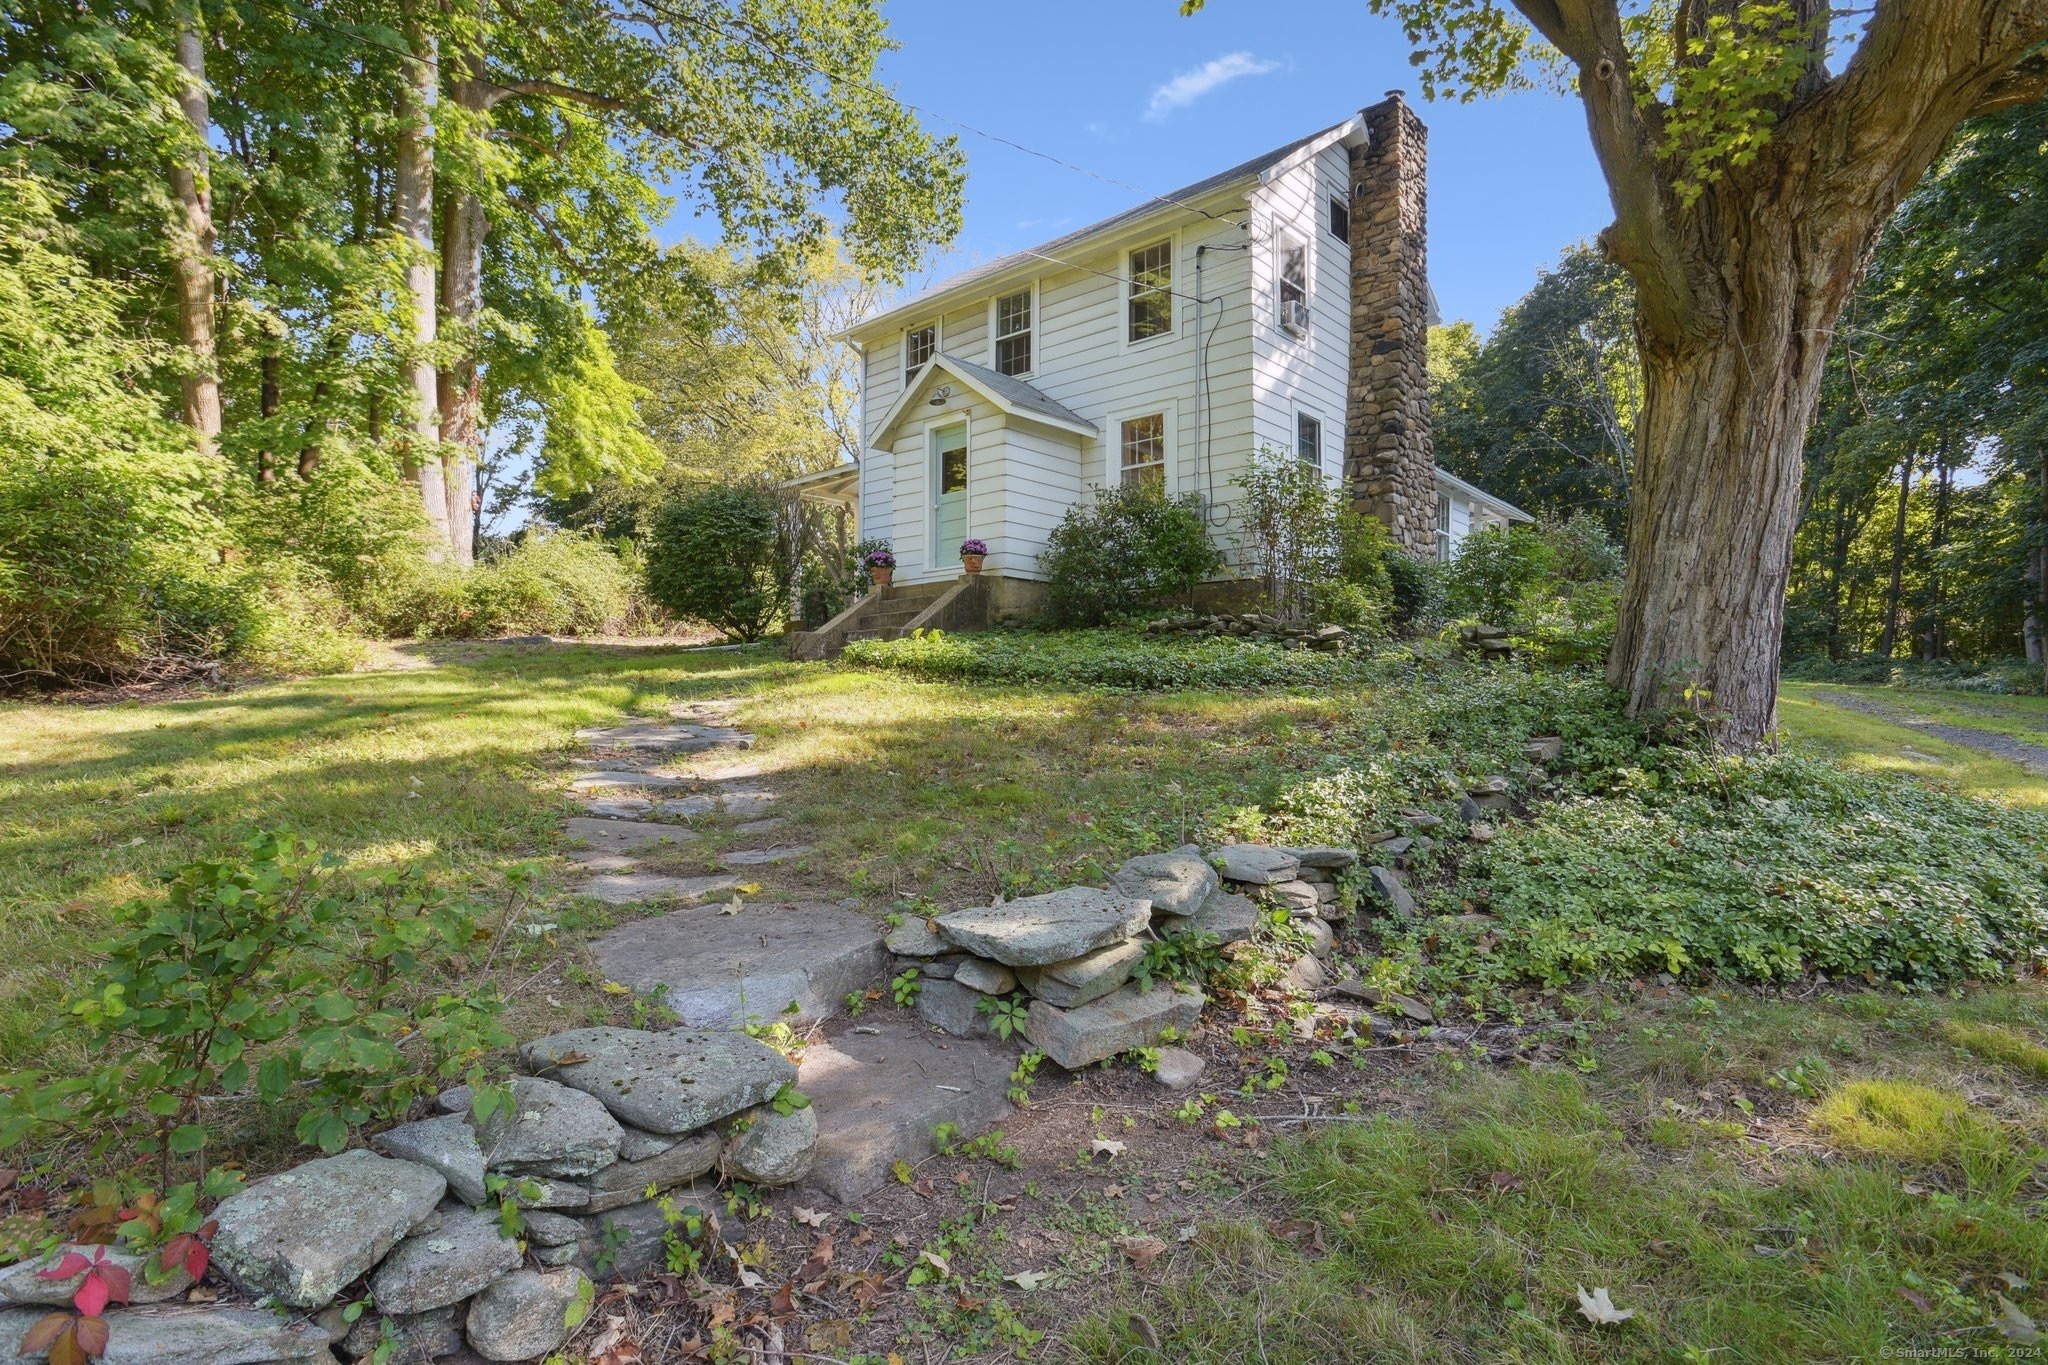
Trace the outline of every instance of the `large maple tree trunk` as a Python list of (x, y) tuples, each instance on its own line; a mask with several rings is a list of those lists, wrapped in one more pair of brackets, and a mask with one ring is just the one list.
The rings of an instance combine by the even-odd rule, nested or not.
[(434, 111), (438, 96), (438, 59), (436, 37), (421, 24), (416, 3), (403, 9), (407, 41), (413, 56), (403, 64), (395, 154), (393, 220), (407, 247), (405, 287), (412, 314), (413, 333), (406, 365), (413, 392), (412, 411), (407, 414), (403, 436), (406, 473), (417, 483), (429, 531), (429, 552), (444, 558), (452, 552), (447, 494), (439, 442), (438, 373), (433, 352), (437, 334), (438, 299), (435, 284), (433, 186)]
[(1720, 277), (1729, 286), (1712, 311), (1720, 326), (1672, 344), (1645, 326), (1639, 336), (1645, 385), (1630, 506), (1628, 565), (1609, 677), (1639, 716), (1683, 707), (1711, 717), (1723, 745), (1750, 748), (1775, 730), (1775, 708), (1786, 590), (1799, 511), (1804, 439), (1818, 402), (1827, 339), (1847, 298), (1860, 253), (1846, 262), (1805, 258), (1793, 242), (1748, 227), (1727, 243)]
[(218, 373), (213, 264), (215, 237), (210, 194), (208, 143), (210, 112), (206, 82), (203, 38), (195, 11), (180, 9), (175, 34), (175, 50), (181, 77), (179, 106), (194, 135), (192, 144), (174, 160), (170, 170), (171, 189), (182, 210), (182, 220), (173, 233), (172, 254), (177, 284), (179, 342), (186, 353), (182, 384), (184, 420), (194, 430), (203, 453), (213, 452), (223, 425)]
[[(489, 224), (481, 201), (472, 187), (461, 184), (443, 195), (441, 258), (441, 306), (457, 343), (454, 354), (440, 367), (438, 383), (439, 434), (446, 460), (446, 492), (453, 559), (466, 566), (474, 561), (476, 476), (482, 441), (481, 394), (476, 323), (482, 307), (483, 248)], [(458, 60), (459, 75), (450, 91), (455, 102), (472, 115), (482, 115), (489, 107), (481, 57), (465, 52)]]

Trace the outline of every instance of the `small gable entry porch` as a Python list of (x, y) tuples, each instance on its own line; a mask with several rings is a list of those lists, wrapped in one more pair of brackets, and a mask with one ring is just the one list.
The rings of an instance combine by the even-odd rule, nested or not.
[(898, 584), (952, 580), (961, 574), (959, 545), (970, 537), (988, 544), (987, 572), (1016, 578), (1041, 579), (1037, 559), (1054, 527), (1083, 496), (1082, 467), (1099, 428), (1026, 382), (942, 352), (932, 357), (881, 420), (867, 455), (875, 470), (868, 488), (889, 498), (890, 539)]

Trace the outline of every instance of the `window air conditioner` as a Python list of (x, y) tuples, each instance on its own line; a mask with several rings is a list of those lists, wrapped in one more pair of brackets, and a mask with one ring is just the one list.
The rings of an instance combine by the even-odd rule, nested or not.
[(1289, 332), (1298, 336), (1307, 334), (1310, 327), (1310, 310), (1305, 302), (1297, 301), (1288, 301), (1281, 306), (1280, 317), (1281, 325)]

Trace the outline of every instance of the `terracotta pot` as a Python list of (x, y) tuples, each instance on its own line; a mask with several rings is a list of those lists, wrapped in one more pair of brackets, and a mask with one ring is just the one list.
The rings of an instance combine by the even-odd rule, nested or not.
[(985, 556), (978, 554), (962, 554), (961, 561), (966, 572), (971, 575), (981, 573)]
[(884, 589), (890, 586), (893, 578), (893, 567), (872, 567), (869, 572), (874, 585), (878, 589)]

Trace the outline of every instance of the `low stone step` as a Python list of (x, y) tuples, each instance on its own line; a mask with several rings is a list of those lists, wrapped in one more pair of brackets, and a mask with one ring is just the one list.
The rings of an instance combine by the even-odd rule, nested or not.
[(751, 748), (755, 741), (753, 734), (730, 727), (694, 724), (678, 721), (640, 721), (617, 726), (585, 728), (575, 732), (575, 738), (594, 749), (636, 749), (672, 753), (696, 753), (724, 747)]
[(679, 845), (701, 838), (697, 832), (676, 825), (618, 819), (572, 817), (565, 821), (564, 830), (568, 836), (588, 844), (592, 850), (622, 854), (637, 852), (666, 843)]
[(905, 632), (898, 628), (891, 627), (876, 629), (860, 629), (849, 632), (845, 638), (849, 641), (872, 640), (891, 640), (901, 638)]
[(799, 844), (775, 848), (731, 851), (720, 855), (719, 862), (724, 866), (735, 869), (778, 863), (803, 856), (815, 851), (815, 845)]
[(1006, 1096), (1019, 1049), (1016, 1044), (950, 1038), (901, 1015), (872, 1026), (835, 1021), (825, 1039), (810, 1046), (800, 1067), (798, 1085), (810, 1098), (819, 1122), (819, 1139), (807, 1184), (842, 1203), (852, 1203), (887, 1183), (895, 1161), (918, 1162), (933, 1154), (932, 1132), (940, 1123), (953, 1123), (969, 1138), (1003, 1123), (1011, 1109)]
[[(746, 902), (736, 914), (719, 907), (698, 907), (618, 926), (591, 945), (598, 965), (608, 978), (644, 992), (665, 987), (665, 1002), (688, 1026), (731, 1029), (752, 1020), (814, 1021), (839, 1012), (848, 993), (866, 987), (887, 963), (880, 922), (863, 912), (833, 904)], [(799, 1008), (793, 1017), (782, 1013), (793, 1000)], [(738, 877), (716, 879), (737, 885)]]
[(595, 877), (577, 887), (575, 893), (618, 905), (673, 899), (695, 900), (738, 887), (740, 878), (730, 875), (679, 877), (627, 872)]
[(578, 776), (570, 785), (570, 791), (592, 793), (597, 792), (647, 789), (652, 790), (687, 788), (696, 785), (696, 779), (622, 769), (595, 771)]

